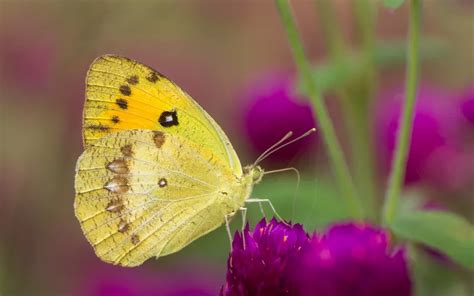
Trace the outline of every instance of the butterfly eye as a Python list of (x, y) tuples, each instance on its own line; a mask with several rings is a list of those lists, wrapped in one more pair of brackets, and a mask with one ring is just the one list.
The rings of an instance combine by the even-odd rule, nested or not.
[(177, 112), (175, 111), (164, 111), (160, 116), (158, 120), (159, 123), (164, 127), (170, 127), (174, 125), (178, 125), (179, 124), (178, 121)]

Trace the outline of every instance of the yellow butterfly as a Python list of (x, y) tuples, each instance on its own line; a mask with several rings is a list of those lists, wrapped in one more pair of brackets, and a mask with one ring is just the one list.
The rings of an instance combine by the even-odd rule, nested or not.
[[(77, 161), (75, 181), (75, 212), (84, 233), (98, 257), (107, 262), (124, 266), (136, 266), (153, 256), (158, 258), (178, 251), (196, 239), (217, 228), (225, 222), (249, 201), (261, 202), (266, 200), (249, 198), (254, 184), (260, 181), (265, 172), (256, 164), (270, 153), (264, 153), (254, 164), (242, 168), (238, 157), (227, 137), (220, 127), (195, 101), (168, 78), (149, 67), (124, 57), (105, 55), (95, 60), (90, 67), (86, 80), (86, 100), (84, 108), (83, 131), (85, 150)], [(266, 151), (271, 152), (281, 141)]]

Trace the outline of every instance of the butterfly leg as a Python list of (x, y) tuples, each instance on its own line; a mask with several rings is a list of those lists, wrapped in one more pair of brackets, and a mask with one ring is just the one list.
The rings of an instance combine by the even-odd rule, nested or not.
[(225, 219), (226, 229), (228, 235), (230, 246), (230, 250), (232, 253), (232, 236), (230, 228), (230, 224), (229, 217), (233, 215), (233, 213), (232, 213), (224, 216)]
[(246, 244), (245, 240), (245, 236), (244, 232), (246, 221), (247, 208), (243, 207), (241, 207), (240, 210), (241, 210), (242, 220), (242, 225), (241, 230), (243, 241), (243, 249), (245, 249)]
[(287, 167), (289, 168), (278, 169), (264, 172), (264, 176), (265, 175), (276, 173), (291, 171), (293, 171), (296, 175), (297, 180), (295, 190), (293, 194), (292, 208), (292, 212), (291, 216), (293, 220), (295, 213), (296, 202), (297, 194), (301, 182), (301, 178), (299, 170), (293, 167)]
[(266, 214), (263, 207), (262, 202), (258, 202), (259, 208), (263, 217), (266, 219)]
[(278, 213), (272, 203), (269, 199), (262, 199), (256, 198), (254, 199), (247, 199), (246, 202), (250, 203), (255, 202), (260, 203), (264, 202), (268, 203), (272, 210), (274, 214), (279, 220), (283, 222), (283, 223), (288, 225), (288, 223), (283, 219), (282, 218)]

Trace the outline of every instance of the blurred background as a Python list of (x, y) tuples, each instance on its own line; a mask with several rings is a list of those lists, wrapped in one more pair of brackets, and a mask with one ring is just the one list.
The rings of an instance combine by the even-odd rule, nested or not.
[[(1, 143), (0, 152), (0, 295), (88, 295), (95, 296), (128, 295), (216, 295), (224, 281), (229, 244), (223, 228), (203, 237), (179, 253), (157, 260), (150, 260), (140, 267), (128, 269), (107, 265), (98, 259), (84, 237), (73, 211), (75, 161), (82, 151), (81, 123), (86, 70), (95, 58), (106, 53), (123, 55), (149, 65), (174, 80), (208, 111), (225, 130), (244, 164), (253, 162), (259, 154), (290, 130), (300, 133), (318, 124), (299, 84), (289, 47), (273, 1), (217, 1), (18, 1), (0, 0), (0, 103)], [(324, 93), (335, 125), (371, 220), (377, 221), (387, 176), (404, 86), (405, 40), (407, 28), (407, 4), (393, 11), (374, 1), (365, 1), (367, 10), (356, 1), (309, 1), (292, 1), (308, 54), (315, 65), (314, 74)], [(412, 145), (409, 156), (402, 206), (454, 211), (473, 221), (474, 197), (474, 4), (470, 1), (424, 0), (423, 38), (421, 44), (422, 70)], [(256, 188), (255, 196), (270, 198), (284, 218), (304, 224), (306, 231), (322, 229), (331, 222), (349, 218), (331, 174), (321, 137), (317, 133), (265, 160), (262, 167), (271, 169), (295, 166), (301, 171), (302, 181), (295, 198), (296, 177), (292, 174), (270, 175)], [(419, 277), (426, 295), (471, 295), (470, 274), (439, 254), (425, 253)], [(250, 224), (254, 224), (261, 218), (255, 206), (250, 205)], [(343, 31), (344, 41), (337, 41), (337, 28)], [(240, 228), (240, 219), (235, 219), (231, 228)], [(374, 58), (367, 63), (367, 52)]]

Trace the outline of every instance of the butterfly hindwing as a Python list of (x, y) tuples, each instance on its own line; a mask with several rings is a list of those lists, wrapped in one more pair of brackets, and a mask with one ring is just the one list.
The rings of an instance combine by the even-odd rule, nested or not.
[(213, 119), (188, 95), (169, 79), (154, 69), (127, 58), (110, 55), (105, 55), (95, 60), (88, 71), (86, 82), (86, 99), (84, 111), (83, 137), (86, 146), (107, 134), (123, 130), (139, 129), (158, 130), (179, 135), (195, 143), (200, 143), (224, 161), (237, 176), (242, 174), (240, 162), (226, 135)]
[(104, 261), (125, 266), (136, 266), (152, 256), (162, 256), (179, 250), (195, 239), (220, 226), (224, 221), (224, 215), (233, 211), (233, 206), (220, 197), (220, 191), (229, 184), (235, 184), (235, 177), (223, 161), (209, 150), (178, 135), (159, 131), (141, 130), (129, 130), (109, 134), (91, 143), (80, 157), (77, 164), (75, 185), (76, 189), (75, 211), (86, 237), (93, 246), (97, 255)]

